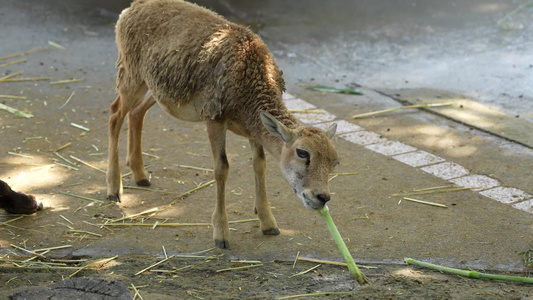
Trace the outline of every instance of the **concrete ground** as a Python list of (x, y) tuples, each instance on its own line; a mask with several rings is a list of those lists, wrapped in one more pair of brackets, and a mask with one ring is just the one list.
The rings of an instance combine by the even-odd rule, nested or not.
[[(403, 3), (384, 1), (297, 1), (201, 1), (236, 22), (247, 24), (260, 34), (275, 56), (287, 82), (286, 104), (293, 109), (321, 109), (327, 113), (298, 115), (303, 122), (321, 126), (335, 120), (339, 125), (336, 143), (342, 162), (337, 172), (357, 174), (338, 176), (330, 181), (334, 195), (329, 208), (355, 259), (365, 263), (401, 264), (405, 256), (452, 266), (516, 272), (528, 270), (523, 255), (533, 249), (532, 127), (533, 117), (533, 46), (532, 1), (411, 1)], [(179, 194), (211, 179), (211, 173), (183, 168), (178, 165), (211, 167), (210, 153), (202, 124), (188, 124), (171, 119), (156, 107), (148, 113), (144, 146), (153, 179), (153, 191), (126, 189), (125, 201), (118, 205), (81, 200), (72, 194), (105, 200), (105, 175), (76, 160), (77, 172), (54, 164), (54, 151), (70, 142), (60, 153), (67, 158), (75, 157), (100, 169), (106, 168), (108, 106), (115, 97), (114, 87), (116, 51), (113, 29), (118, 13), (129, 1), (56, 1), (50, 2), (5, 0), (0, 11), (0, 57), (42, 47), (48, 48), (19, 57), (0, 60), (0, 65), (22, 59), (28, 61), (0, 67), (0, 78), (23, 70), (19, 77), (50, 77), (50, 81), (20, 82), (0, 82), (0, 94), (19, 96), (26, 99), (2, 98), (0, 103), (33, 113), (33, 119), (18, 118), (1, 111), (0, 179), (49, 203), (50, 209), (15, 222), (16, 227), (0, 226), (0, 258), (13, 252), (12, 244), (35, 249), (69, 244), (74, 247), (57, 250), (53, 255), (60, 257), (105, 257), (130, 254), (157, 255), (163, 246), (171, 253), (192, 253), (212, 246), (210, 227), (158, 228), (152, 230), (141, 227), (103, 229), (93, 226), (106, 220), (137, 213), (156, 207), (163, 210), (147, 221), (179, 223), (210, 222), (214, 189), (209, 186), (167, 208)], [(340, 259), (318, 214), (305, 209), (280, 178), (279, 169), (270, 157), (268, 185), (271, 202), (282, 233), (276, 237), (263, 237), (254, 223), (236, 223), (226, 256), (239, 258), (293, 260), (296, 251), (317, 258)], [(247, 142), (232, 136), (228, 150), (231, 168), (228, 191), (230, 220), (253, 219), (251, 171)], [(410, 104), (449, 103), (453, 105), (439, 108), (402, 110), (355, 120), (352, 115)], [(472, 189), (411, 195), (407, 197), (444, 204), (445, 208), (410, 202), (402, 197), (414, 191), (452, 185)], [(317, 84), (342, 88), (355, 87), (364, 91), (362, 96), (309, 91), (306, 87)], [(95, 232), (101, 236), (81, 237), (73, 229)], [(77, 78), (85, 81), (52, 85), (48, 82)], [(0, 223), (13, 219), (10, 215), (0, 214)], [(70, 123), (86, 126), (90, 131), (81, 130)], [(51, 46), (49, 41), (62, 45), (66, 50)]]

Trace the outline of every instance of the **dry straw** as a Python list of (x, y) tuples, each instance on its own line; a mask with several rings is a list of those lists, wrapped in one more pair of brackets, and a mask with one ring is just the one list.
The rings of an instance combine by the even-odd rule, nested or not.
[(261, 263), (258, 264), (255, 264), (244, 266), (229, 268), (222, 269), (216, 270), (217, 273), (229, 271), (238, 270), (247, 269), (251, 268), (260, 267), (264, 265)]
[(449, 208), (446, 205), (432, 202), (415, 199), (406, 197), (403, 197), (403, 199), (409, 201), (417, 203), (429, 205), (438, 207), (447, 208)]
[(113, 257), (99, 260), (86, 265), (86, 266), (80, 268), (76, 271), (67, 277), (67, 279), (72, 277), (77, 274), (83, 270), (88, 269), (94, 269), (98, 268), (111, 261), (117, 258), (118, 256), (118, 255)]
[(447, 102), (449, 103), (440, 103), (426, 104), (414, 105), (402, 106), (389, 109), (382, 110), (371, 112), (360, 114), (358, 114), (351, 117), (353, 118), (361, 118), (375, 115), (385, 113), (391, 112), (402, 109), (423, 108), (436, 107), (449, 106), (453, 104), (452, 102)]
[(36, 48), (26, 51), (6, 56), (0, 58), (0, 62), (1, 61), (12, 58), (20, 56), (23, 56), (27, 54), (33, 53), (35, 52), (50, 49), (47, 47), (39, 47), (41, 48)]
[(139, 275), (149, 270), (154, 267), (159, 265), (165, 262), (174, 257), (174, 255), (171, 256), (166, 258), (154, 264), (149, 266), (144, 269), (143, 269), (135, 274), (135, 275)]

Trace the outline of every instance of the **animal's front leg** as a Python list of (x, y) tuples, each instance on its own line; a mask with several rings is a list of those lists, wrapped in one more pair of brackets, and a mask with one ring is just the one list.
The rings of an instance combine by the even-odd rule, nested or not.
[(251, 144), (253, 165), (255, 176), (255, 190), (256, 194), (255, 203), (255, 212), (258, 216), (263, 234), (268, 235), (277, 235), (280, 233), (275, 219), (271, 211), (266, 192), (265, 174), (266, 170), (266, 159), (263, 147), (254, 140), (250, 140), (250, 146)]
[(229, 166), (225, 149), (227, 123), (222, 121), (208, 120), (206, 122), (208, 135), (212, 151), (214, 163), (214, 171), (216, 183), (216, 200), (215, 209), (212, 217), (213, 231), (213, 237), (217, 246), (221, 248), (228, 248), (229, 244), (228, 240), (230, 235), (228, 219), (225, 206), (225, 185), (229, 170)]

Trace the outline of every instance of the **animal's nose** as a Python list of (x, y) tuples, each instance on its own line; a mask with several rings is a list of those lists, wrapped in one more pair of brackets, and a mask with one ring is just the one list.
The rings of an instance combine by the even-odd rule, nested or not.
[(325, 204), (327, 202), (331, 199), (331, 196), (328, 194), (317, 194), (316, 197), (318, 200)]

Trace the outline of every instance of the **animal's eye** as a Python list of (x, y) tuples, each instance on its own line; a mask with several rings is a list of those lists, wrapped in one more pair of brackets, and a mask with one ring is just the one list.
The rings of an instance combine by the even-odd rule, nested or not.
[(300, 149), (296, 149), (296, 152), (297, 156), (303, 159), (308, 159), (310, 158), (310, 154), (306, 150)]

